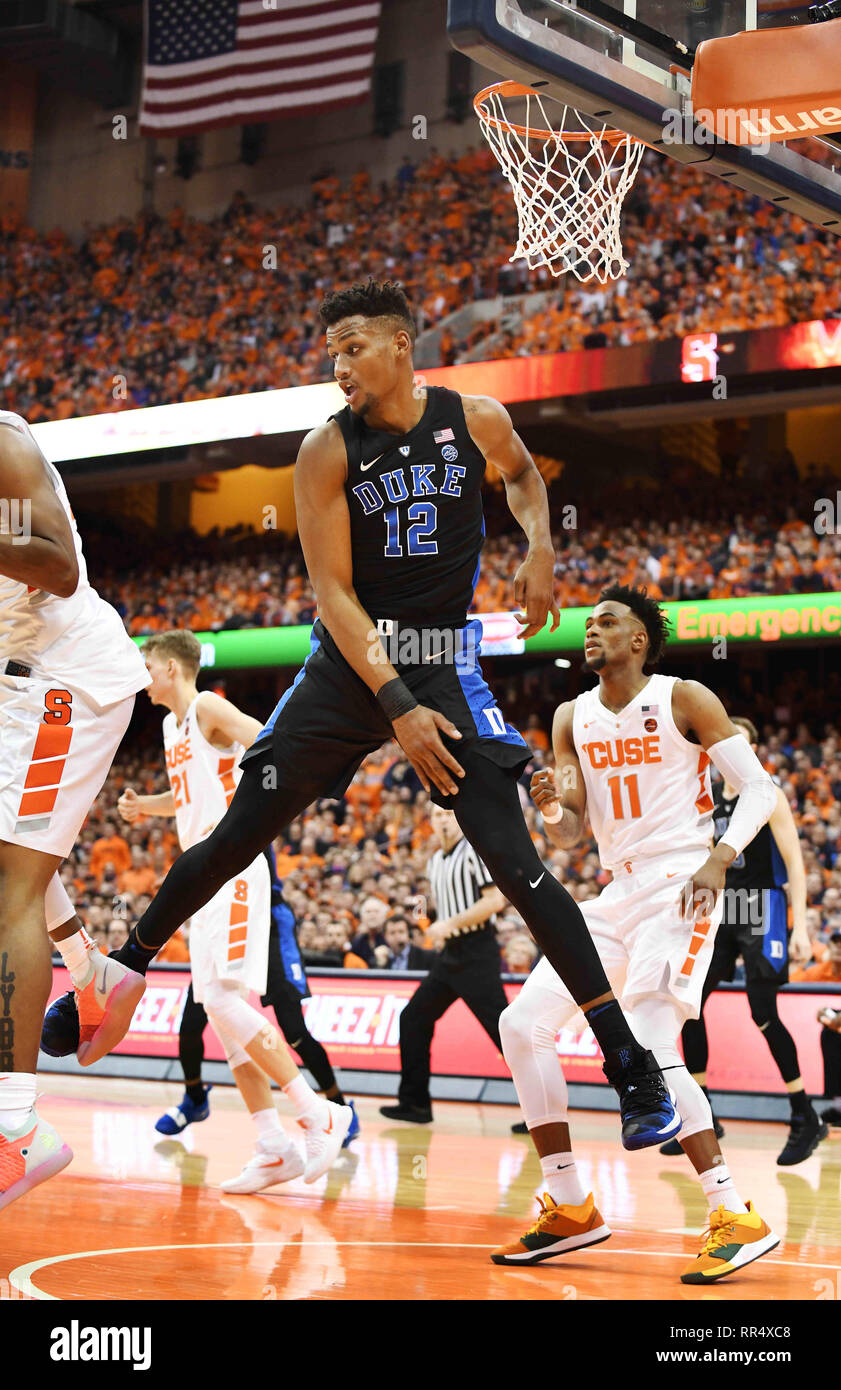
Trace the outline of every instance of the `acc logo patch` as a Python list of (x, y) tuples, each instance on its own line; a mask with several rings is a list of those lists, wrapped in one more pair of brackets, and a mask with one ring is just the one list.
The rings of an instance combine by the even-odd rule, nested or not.
[(651, 733), (657, 730), (658, 725), (656, 719), (652, 718), (649, 718), (644, 721), (644, 728), (647, 732)]
[(448, 462), (453, 462), (460, 456), (457, 449), (454, 445), (448, 444), (441, 448), (442, 458)]

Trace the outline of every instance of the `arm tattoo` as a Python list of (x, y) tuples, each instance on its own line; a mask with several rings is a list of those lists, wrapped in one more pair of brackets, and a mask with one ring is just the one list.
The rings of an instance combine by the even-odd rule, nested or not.
[(14, 1062), (14, 1021), (11, 1015), (11, 1002), (14, 992), (15, 972), (8, 972), (8, 955), (4, 952), (0, 958), (0, 999), (2, 1006), (0, 1013), (0, 1071), (12, 1071)]

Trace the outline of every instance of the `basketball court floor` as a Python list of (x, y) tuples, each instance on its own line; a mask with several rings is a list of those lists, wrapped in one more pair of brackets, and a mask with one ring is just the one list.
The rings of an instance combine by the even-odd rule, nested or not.
[(591, 1250), (526, 1270), (495, 1267), (489, 1251), (521, 1234), (534, 1220), (540, 1169), (528, 1139), (509, 1133), (518, 1112), (509, 1107), (438, 1102), (432, 1126), (389, 1125), (372, 1097), (358, 1102), (363, 1132), (328, 1175), (309, 1188), (302, 1180), (253, 1196), (228, 1196), (216, 1184), (237, 1174), (252, 1150), (252, 1128), (233, 1087), (215, 1087), (209, 1120), (184, 1132), (183, 1140), (165, 1140), (154, 1131), (154, 1121), (183, 1094), (175, 1084), (50, 1075), (38, 1107), (76, 1151), (70, 1168), (0, 1214), (0, 1298), (50, 1300), (541, 1300), (810, 1301), (841, 1298), (841, 1132), (835, 1130), (806, 1163), (785, 1171), (774, 1164), (786, 1132), (782, 1125), (727, 1121), (724, 1145), (737, 1184), (782, 1238), (780, 1247), (739, 1274), (708, 1289), (681, 1285), (678, 1278), (706, 1224), (706, 1205), (684, 1159), (666, 1160), (655, 1149), (631, 1155), (621, 1149), (617, 1116), (583, 1111), (572, 1113), (578, 1161), (614, 1236)]

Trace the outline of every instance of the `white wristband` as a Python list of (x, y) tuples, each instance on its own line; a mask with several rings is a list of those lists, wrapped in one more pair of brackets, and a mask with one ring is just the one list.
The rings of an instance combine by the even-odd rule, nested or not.
[(550, 814), (542, 810), (541, 813), (544, 822), (551, 824), (557, 823), (563, 818), (564, 808), (559, 804), (556, 812)]

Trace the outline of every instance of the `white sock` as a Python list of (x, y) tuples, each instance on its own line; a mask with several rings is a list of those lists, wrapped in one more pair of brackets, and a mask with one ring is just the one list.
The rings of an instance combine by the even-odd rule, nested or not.
[(18, 1130), (26, 1121), (35, 1103), (36, 1095), (36, 1074), (0, 1072), (0, 1127), (6, 1130)]
[(557, 1205), (570, 1205), (577, 1206), (583, 1204), (587, 1197), (578, 1175), (575, 1161), (571, 1152), (551, 1154), (540, 1159), (543, 1176), (543, 1191), (548, 1192)]
[(301, 1075), (298, 1075), (282, 1089), (292, 1105), (297, 1117), (301, 1119), (315, 1119), (322, 1115), (326, 1103), (323, 1098), (313, 1091)]
[(270, 1149), (276, 1153), (288, 1146), (289, 1140), (281, 1123), (279, 1114), (275, 1108), (271, 1107), (251, 1114), (257, 1130), (259, 1147)]
[(90, 952), (87, 947), (90, 939), (85, 932), (80, 930), (64, 940), (53, 943), (61, 955), (64, 963), (69, 972), (74, 986), (81, 987), (88, 981), (91, 967)]
[(698, 1175), (699, 1180), (711, 1211), (716, 1210), (722, 1202), (726, 1210), (736, 1213), (743, 1213), (747, 1211), (736, 1190), (727, 1165), (722, 1163)]

